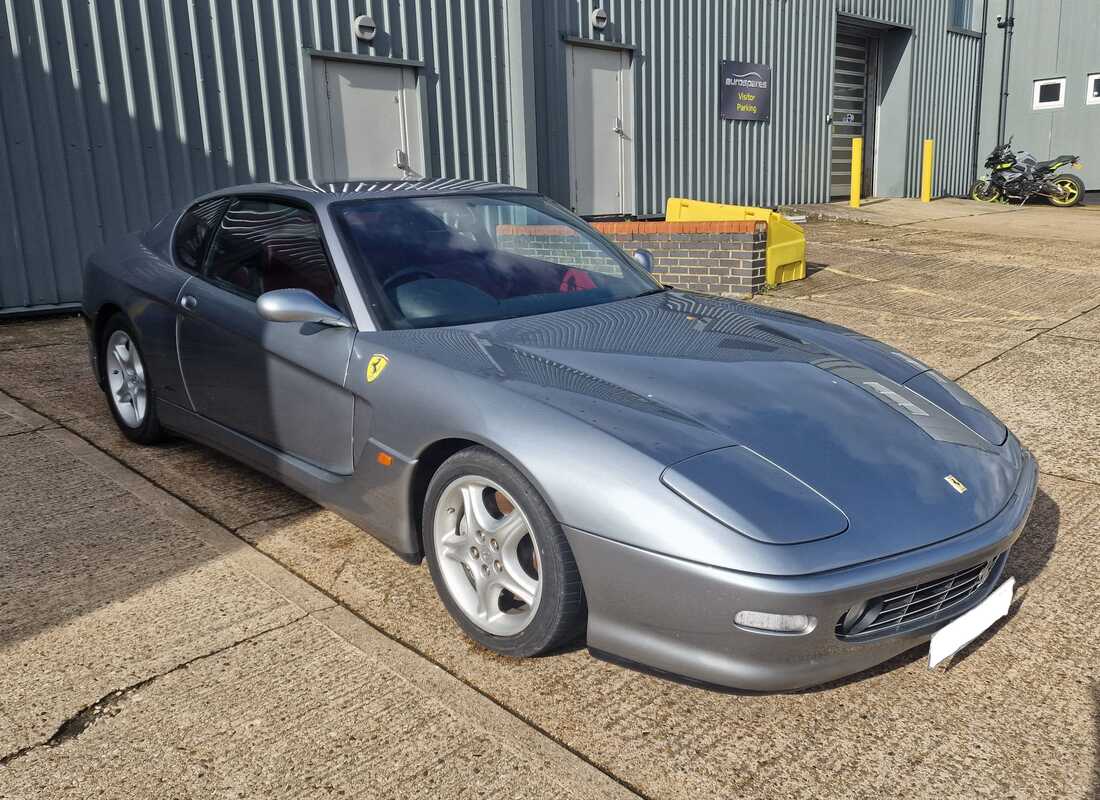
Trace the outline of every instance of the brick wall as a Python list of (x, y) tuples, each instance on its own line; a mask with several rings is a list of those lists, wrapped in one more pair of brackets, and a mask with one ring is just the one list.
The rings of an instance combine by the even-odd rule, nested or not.
[(716, 294), (752, 294), (764, 289), (767, 233), (766, 223), (753, 221), (728, 221), (724, 222), (598, 222), (592, 224), (627, 253), (644, 248), (654, 255), (654, 274), (664, 283), (685, 289)]
[[(597, 222), (592, 225), (629, 254), (640, 248), (649, 249), (654, 257), (654, 274), (664, 283), (683, 289), (718, 294), (750, 294), (763, 290), (765, 282), (766, 223), (752, 221), (678, 223), (660, 222)], [(497, 225), (497, 246), (519, 254), (598, 272), (618, 275), (620, 267), (567, 226), (547, 225)]]
[(576, 230), (564, 225), (516, 225), (500, 224), (496, 230), (498, 247), (523, 256), (549, 261), (554, 263), (612, 275), (622, 275), (622, 269), (616, 261), (609, 257), (598, 247), (581, 236)]

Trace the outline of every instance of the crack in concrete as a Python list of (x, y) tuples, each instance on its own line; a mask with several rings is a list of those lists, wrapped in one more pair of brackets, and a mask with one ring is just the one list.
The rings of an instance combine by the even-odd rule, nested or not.
[(1040, 470), (1038, 474), (1075, 483), (1079, 483), (1087, 485), (1100, 487), (1100, 482), (1093, 481), (1085, 478), (1077, 477), (1051, 472), (1044, 470)]
[(1055, 338), (1062, 339), (1070, 341), (1087, 343), (1092, 344), (1100, 344), (1100, 339), (1078, 336), (1073, 336), (1065, 334), (1051, 334)]
[(0, 433), (0, 439), (36, 433), (45, 430), (57, 429), (59, 426), (52, 423), (41, 425), (33, 428), (5, 433)]
[(4, 347), (0, 348), (0, 353), (12, 353), (47, 348), (79, 346), (80, 342), (53, 342), (30, 345), (19, 345)]
[(958, 383), (964, 378), (996, 361), (1018, 348), (1045, 335), (1051, 335), (1057, 338), (1070, 338), (1063, 335), (1052, 333), (1057, 329), (1075, 320), (1100, 308), (1100, 303), (1090, 308), (1084, 310), (1074, 316), (1064, 320), (1053, 327), (1043, 330), (995, 355), (986, 361), (972, 368), (955, 379)]
[(127, 701), (136, 693), (162, 678), (185, 669), (200, 661), (217, 656), (239, 646), (271, 633), (284, 629), (309, 617), (310, 613), (304, 613), (291, 620), (262, 630), (210, 652), (199, 655), (178, 664), (170, 669), (143, 679), (120, 689), (113, 690), (97, 700), (85, 706), (63, 721), (52, 735), (43, 741), (37, 742), (0, 757), (1, 769), (39, 749), (57, 747), (80, 736), (101, 720), (116, 716), (128, 705)]
[[(313, 512), (323, 507), (311, 503), (308, 507), (293, 510), (267, 517), (255, 519), (232, 528), (219, 522), (218, 524), (235, 534), (242, 534), (244, 529), (252, 526), (283, 519), (298, 515)], [(157, 486), (165, 491), (168, 491), (164, 486)], [(144, 473), (139, 473), (144, 477)]]
[(333, 577), (329, 583), (329, 588), (325, 593), (330, 593), (335, 592), (335, 588), (347, 567), (351, 565), (352, 561), (352, 557), (347, 557), (343, 561), (335, 572)]

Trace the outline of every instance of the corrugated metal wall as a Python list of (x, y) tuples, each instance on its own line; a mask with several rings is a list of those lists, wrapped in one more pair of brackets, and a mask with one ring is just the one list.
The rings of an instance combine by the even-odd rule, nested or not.
[[(106, 238), (141, 227), (198, 194), (227, 184), (310, 175), (310, 146), (306, 113), (308, 48), (425, 61), (428, 148), (433, 176), (510, 180), (507, 122), (508, 76), (502, 0), (68, 0), (4, 0), (0, 5), (0, 215), (0, 311), (41, 308), (80, 300), (80, 262)], [(371, 47), (353, 37), (350, 20), (361, 13), (374, 16), (379, 32)]]
[[(0, 4), (0, 215), (0, 313), (78, 302), (81, 261), (105, 239), (139, 227), (204, 191), (240, 182), (310, 176), (307, 48), (422, 61), (431, 175), (507, 181), (529, 175), (526, 148), (537, 151), (539, 188), (560, 200), (569, 201), (564, 34), (636, 44), (637, 207), (640, 214), (660, 213), (669, 194), (762, 205), (827, 200), (829, 142), (826, 124), (836, 13), (860, 15), (915, 28), (911, 155), (925, 135), (937, 139), (936, 192), (962, 193), (972, 175), (969, 164), (979, 40), (946, 32), (948, 0), (3, 0)], [(718, 119), (718, 61), (729, 58), (770, 63), (775, 87), (770, 123), (725, 122)], [(380, 32), (371, 47), (353, 38), (350, 21), (363, 12), (374, 16)], [(594, 2), (602, 2), (612, 20), (605, 32), (592, 31), (587, 18)], [(533, 53), (521, 52), (527, 35), (514, 25), (519, 9), (531, 15)], [(908, 165), (907, 186), (915, 194), (918, 171), (915, 162)], [(526, 56), (536, 77), (519, 74)]]
[[(915, 162), (923, 137), (938, 142), (934, 189), (939, 194), (964, 194), (972, 178), (971, 152), (974, 130), (980, 39), (947, 31), (949, 0), (596, 0), (562, 0), (543, 5), (538, 59), (541, 70), (539, 102), (547, 111), (545, 125), (549, 134), (540, 141), (539, 168), (544, 190), (560, 201), (568, 202), (568, 125), (565, 112), (565, 35), (634, 45), (635, 51), (637, 213), (661, 214), (667, 195), (684, 195), (715, 201), (762, 205), (828, 201), (829, 113), (833, 45), (838, 14), (855, 15), (914, 29), (912, 108), (908, 125), (911, 156), (906, 183), (910, 194), (916, 194), (920, 170)], [(773, 87), (770, 122), (724, 121), (718, 117), (719, 61), (726, 59), (766, 63), (772, 67)], [(594, 4), (606, 9), (611, 21), (603, 31), (594, 30), (588, 18)]]

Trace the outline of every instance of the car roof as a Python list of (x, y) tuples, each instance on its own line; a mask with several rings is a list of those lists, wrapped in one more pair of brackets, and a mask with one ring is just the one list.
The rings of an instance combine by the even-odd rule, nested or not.
[(341, 179), (277, 181), (246, 184), (222, 188), (199, 199), (231, 195), (256, 194), (282, 196), (316, 204), (325, 204), (336, 200), (377, 198), (399, 196), (434, 196), (477, 193), (500, 193), (533, 194), (533, 190), (504, 184), (468, 179), (432, 179), (402, 180), (345, 178)]

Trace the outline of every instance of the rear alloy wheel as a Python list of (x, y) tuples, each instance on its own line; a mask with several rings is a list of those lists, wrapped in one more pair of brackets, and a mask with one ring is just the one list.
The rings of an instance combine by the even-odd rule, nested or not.
[(976, 201), (990, 203), (999, 201), (1002, 196), (1001, 190), (989, 180), (979, 180), (974, 183), (970, 192), (970, 198)]
[(563, 533), (542, 498), (521, 473), (497, 455), (483, 448), (469, 448), (449, 458), (433, 476), (424, 508), (425, 549), (433, 581), (447, 609), (469, 636), (488, 648), (514, 657), (532, 656), (559, 647), (577, 636), (583, 628), (586, 610), (579, 573)]
[(1049, 203), (1061, 207), (1071, 207), (1079, 203), (1083, 196), (1085, 187), (1082, 181), (1074, 175), (1064, 174), (1054, 178), (1051, 182), (1062, 191), (1062, 196), (1048, 196)]
[(108, 321), (102, 337), (101, 361), (104, 372), (104, 384), (110, 410), (120, 430), (131, 440), (143, 444), (151, 444), (161, 440), (163, 435), (154, 407), (152, 391), (146, 367), (132, 329), (126, 319), (120, 313)]

